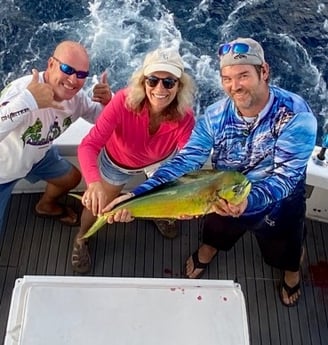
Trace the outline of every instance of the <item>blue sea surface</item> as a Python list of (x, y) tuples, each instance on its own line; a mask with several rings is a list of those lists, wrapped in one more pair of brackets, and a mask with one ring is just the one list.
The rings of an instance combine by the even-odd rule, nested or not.
[(321, 144), (323, 128), (328, 118), (328, 0), (268, 0), (224, 1), (205, 0), (201, 1), (117, 0), (55, 0), (1, 0), (0, 29), (0, 89), (6, 86), (11, 80), (29, 73), (32, 68), (45, 69), (47, 61), (57, 43), (66, 39), (80, 40), (88, 49), (91, 59), (91, 74), (85, 87), (90, 88), (102, 71), (107, 70), (113, 91), (125, 86), (132, 72), (139, 67), (146, 52), (160, 46), (173, 46), (179, 48), (189, 71), (194, 77), (198, 88), (195, 108), (197, 115), (201, 114), (206, 106), (223, 96), (218, 71), (217, 51), (219, 44), (237, 37), (252, 37), (261, 42), (266, 54), (266, 59), (271, 67), (271, 83), (298, 93), (306, 99), (317, 116), (319, 125), (317, 143)]

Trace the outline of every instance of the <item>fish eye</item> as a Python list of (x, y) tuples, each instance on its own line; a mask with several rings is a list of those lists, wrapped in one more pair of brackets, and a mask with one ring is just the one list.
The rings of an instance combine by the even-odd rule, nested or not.
[(237, 194), (238, 194), (242, 193), (243, 189), (242, 185), (235, 185), (232, 187), (232, 191)]

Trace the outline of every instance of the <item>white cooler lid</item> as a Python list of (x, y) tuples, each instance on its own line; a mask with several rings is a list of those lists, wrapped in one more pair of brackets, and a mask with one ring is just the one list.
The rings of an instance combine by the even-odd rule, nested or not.
[(102, 345), (107, 344), (116, 345), (155, 345), (181, 345), (205, 344), (210, 345), (249, 345), (249, 340), (247, 318), (244, 297), (239, 284), (229, 280), (210, 280), (135, 278), (77, 277), (43, 276), (26, 276), (22, 279), (17, 279), (13, 292), (4, 345)]

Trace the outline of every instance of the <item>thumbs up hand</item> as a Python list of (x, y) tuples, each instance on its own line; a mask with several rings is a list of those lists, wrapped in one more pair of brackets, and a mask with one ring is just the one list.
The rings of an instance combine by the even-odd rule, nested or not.
[(111, 89), (107, 80), (107, 73), (106, 71), (101, 74), (100, 79), (100, 83), (96, 84), (93, 89), (93, 95), (92, 100), (96, 102), (98, 102), (104, 105), (108, 104), (112, 97)]
[(60, 103), (55, 101), (54, 98), (54, 92), (52, 88), (49, 84), (45, 83), (40, 83), (39, 80), (39, 71), (36, 69), (32, 69), (32, 79), (27, 88), (30, 91), (34, 98), (37, 104), (39, 109), (46, 108), (53, 108), (60, 109), (62, 110), (63, 108)]

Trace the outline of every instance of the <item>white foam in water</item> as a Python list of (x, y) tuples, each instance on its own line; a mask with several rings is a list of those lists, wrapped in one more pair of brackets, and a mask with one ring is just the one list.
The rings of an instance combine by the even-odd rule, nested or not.
[[(222, 92), (218, 89), (219, 83), (217, 65), (212, 56), (203, 53), (199, 54), (198, 47), (184, 38), (175, 23), (175, 15), (158, 1), (104, 1), (96, 0), (89, 2), (90, 15), (86, 17), (83, 23), (83, 40), (90, 52), (92, 64), (91, 72), (100, 75), (104, 68), (106, 68), (111, 86), (114, 91), (125, 86), (133, 71), (140, 67), (146, 52), (157, 48), (170, 46), (179, 49), (189, 73), (194, 77), (199, 88), (196, 97), (195, 108), (197, 115), (203, 111), (205, 104), (201, 105), (202, 96), (207, 94), (207, 89), (215, 90), (216, 95)], [(203, 8), (205, 4), (199, 4)]]
[[(11, 0), (3, 0), (4, 6), (10, 10), (8, 16), (9, 26), (19, 26), (16, 18), (24, 18), (20, 22), (25, 23), (25, 31), (30, 33), (27, 40), (17, 35), (15, 44), (20, 47), (18, 59), (13, 59), (12, 68), (1, 76), (3, 83), (30, 72), (32, 67), (45, 68), (47, 58), (51, 54), (55, 44), (61, 37), (79, 40), (87, 46), (91, 57), (91, 75), (99, 76), (106, 68), (113, 91), (125, 86), (132, 72), (139, 67), (146, 52), (161, 46), (172, 46), (179, 48), (188, 69), (195, 79), (198, 87), (195, 105), (196, 115), (203, 113), (205, 107), (223, 95), (219, 82), (218, 64), (216, 54), (219, 43), (240, 35), (240, 24), (245, 18), (245, 14), (251, 14), (249, 28), (244, 28), (242, 34), (247, 36), (247, 29), (253, 37), (255, 32), (264, 41), (270, 40), (272, 45), (285, 40), (281, 48), (271, 50), (278, 56), (273, 61), (283, 59), (283, 64), (279, 63), (278, 73), (272, 76), (272, 80), (281, 83), (286, 82), (286, 74), (297, 78), (302, 71), (301, 85), (294, 85), (309, 102), (318, 115), (327, 116), (328, 98), (326, 84), (317, 66), (312, 62), (313, 52), (307, 47), (296, 41), (294, 36), (288, 33), (297, 30), (293, 27), (289, 30), (287, 21), (283, 38), (280, 27), (275, 31), (274, 23), (267, 28), (253, 28), (251, 24), (257, 25), (256, 10), (258, 6), (263, 6), (263, 0), (232, 1), (227, 12), (227, 6), (211, 0), (195, 1), (186, 1), (183, 5), (180, 1), (136, 0), (95, 0), (81, 3), (84, 7), (79, 14), (74, 4), (68, 5), (66, 10), (72, 9), (73, 16), (62, 17), (64, 12), (54, 7), (52, 16), (40, 22), (31, 20), (24, 8), (15, 7)], [(9, 43), (0, 54), (0, 60), (13, 52), (16, 46)], [(321, 1), (312, 7), (313, 12), (323, 13), (325, 8)], [(45, 1), (37, 0), (32, 2), (35, 8), (48, 7)], [(270, 8), (261, 12), (261, 18), (266, 15), (270, 17)], [(304, 56), (303, 62), (297, 63), (297, 56)], [(222, 13), (226, 11), (222, 16), (223, 22), (215, 13)], [(92, 83), (92, 78), (88, 78), (87, 87)], [(326, 32), (322, 23), (322, 34)], [(10, 40), (4, 36), (4, 43)], [(55, 22), (55, 18), (62, 18)]]
[[(160, 46), (173, 46), (179, 49), (184, 59), (188, 72), (194, 77), (198, 88), (194, 107), (197, 116), (203, 113), (205, 107), (215, 101), (223, 95), (219, 80), (218, 64), (216, 54), (219, 43), (241, 35), (258, 36), (266, 46), (266, 53), (270, 61), (272, 73), (271, 78), (272, 82), (302, 95), (309, 103), (319, 118), (319, 127), (325, 124), (328, 112), (328, 94), (324, 67), (327, 60), (324, 46), (327, 29), (327, 19), (323, 18), (326, 7), (323, 2), (316, 0), (308, 4), (307, 12), (302, 13), (302, 6), (292, 11), (299, 11), (298, 17), (307, 16), (313, 12), (313, 16), (318, 16), (319, 20), (313, 21), (306, 20), (307, 28), (321, 31), (315, 36), (322, 40), (322, 46), (314, 47), (305, 44), (307, 32), (297, 27), (290, 21), (285, 22), (286, 27), (282, 30), (273, 20), (268, 27), (257, 27), (259, 19), (271, 18), (274, 14), (264, 8), (262, 0), (230, 1), (228, 7), (219, 2), (209, 0), (180, 2), (180, 1), (136, 0), (96, 0), (82, 3), (83, 9), (71, 9), (74, 16), (63, 17), (63, 12), (54, 7), (52, 17), (39, 22), (32, 20), (25, 8), (20, 9), (10, 0), (3, 0), (3, 6), (9, 10), (3, 14), (8, 25), (1, 31), (3, 46), (0, 55), (0, 62), (5, 70), (0, 71), (3, 84), (25, 74), (30, 73), (32, 67), (45, 68), (47, 60), (59, 38), (80, 40), (86, 46), (91, 56), (91, 69), (85, 90), (90, 91), (96, 80), (105, 69), (108, 73), (108, 79), (114, 92), (125, 86), (133, 71), (141, 65), (145, 53)], [(89, 129), (89, 125), (79, 122), (66, 134), (58, 139), (57, 143), (63, 151), (73, 155), (81, 138)], [(327, 168), (323, 166), (316, 167), (311, 160), (308, 170), (309, 181), (318, 188), (327, 189)], [(47, 8), (46, 1), (32, 1), (35, 8)], [(316, 205), (312, 209), (319, 214), (328, 213)], [(12, 55), (11, 66), (5, 64), (8, 54)], [(317, 142), (321, 144), (322, 129), (320, 128)], [(70, 4), (66, 10), (73, 8), (75, 4)], [(11, 35), (15, 37), (15, 43), (11, 42)], [(309, 37), (315, 33), (309, 31)], [(299, 39), (294, 38), (298, 32)], [(53, 18), (62, 18), (57, 21)], [(260, 6), (262, 11), (257, 11)]]

